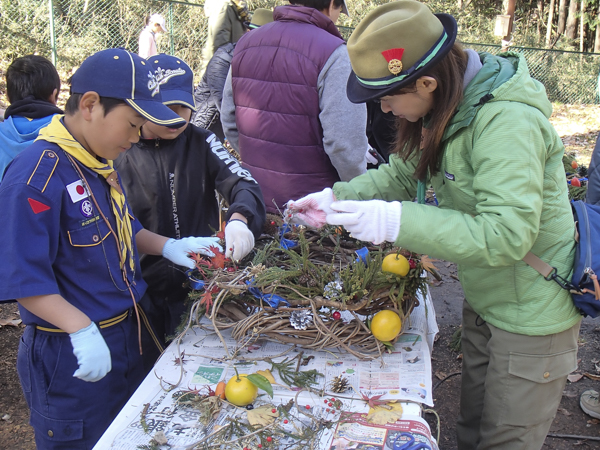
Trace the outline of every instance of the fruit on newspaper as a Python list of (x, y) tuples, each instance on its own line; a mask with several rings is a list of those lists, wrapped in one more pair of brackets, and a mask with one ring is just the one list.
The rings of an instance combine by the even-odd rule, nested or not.
[(251, 403), (256, 399), (258, 392), (258, 387), (249, 380), (247, 378), (247, 374), (235, 374), (227, 383), (225, 390), (225, 396), (228, 401), (237, 406), (245, 406)]

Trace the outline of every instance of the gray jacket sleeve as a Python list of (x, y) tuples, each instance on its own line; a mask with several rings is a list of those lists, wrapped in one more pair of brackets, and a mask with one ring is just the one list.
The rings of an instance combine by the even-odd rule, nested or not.
[(223, 97), (221, 105), (221, 111), (220, 118), (224, 134), (226, 138), (235, 151), (239, 153), (239, 135), (235, 119), (235, 106), (233, 98), (232, 83), (232, 72), (230, 67), (228, 72), (223, 91)]
[(366, 172), (366, 154), (368, 147), (366, 134), (367, 112), (365, 104), (354, 104), (349, 101), (346, 94), (346, 87), (348, 78), (351, 72), (351, 67), (346, 45), (341, 45), (332, 53), (319, 75), (318, 82), (320, 112), (319, 117), (323, 130), (323, 142), (324, 148), (342, 181), (348, 181), (357, 176)]

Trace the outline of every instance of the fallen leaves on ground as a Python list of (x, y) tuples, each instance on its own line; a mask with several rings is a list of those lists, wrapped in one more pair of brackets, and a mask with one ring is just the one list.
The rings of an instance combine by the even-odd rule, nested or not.
[(583, 375), (578, 373), (573, 373), (569, 375), (568, 376), (567, 378), (569, 382), (574, 383), (582, 379), (583, 377)]
[(9, 318), (7, 319), (0, 319), (0, 327), (5, 326), (9, 326), (18, 327), (22, 322), (22, 320), (18, 318)]

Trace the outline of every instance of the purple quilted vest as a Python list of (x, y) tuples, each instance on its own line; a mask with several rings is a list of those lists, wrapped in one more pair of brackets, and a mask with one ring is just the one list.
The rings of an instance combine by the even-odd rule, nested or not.
[(333, 185), (340, 179), (323, 148), (323, 132), (319, 119), (319, 94), (317, 84), (319, 74), (334, 50), (344, 43), (334, 23), (322, 13), (312, 8), (300, 6), (278, 6), (274, 11), (275, 21), (249, 32), (238, 41), (232, 62), (232, 83), (242, 165), (250, 171), (261, 187), (268, 212), (277, 213), (273, 200), (281, 210), (286, 202)]

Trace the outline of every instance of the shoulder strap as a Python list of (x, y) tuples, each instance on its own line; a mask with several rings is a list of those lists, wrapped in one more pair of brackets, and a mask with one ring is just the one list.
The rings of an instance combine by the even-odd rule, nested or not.
[(539, 273), (546, 278), (551, 274), (554, 269), (548, 264), (535, 255), (531, 252), (528, 252), (523, 259), (524, 262), (534, 269)]

